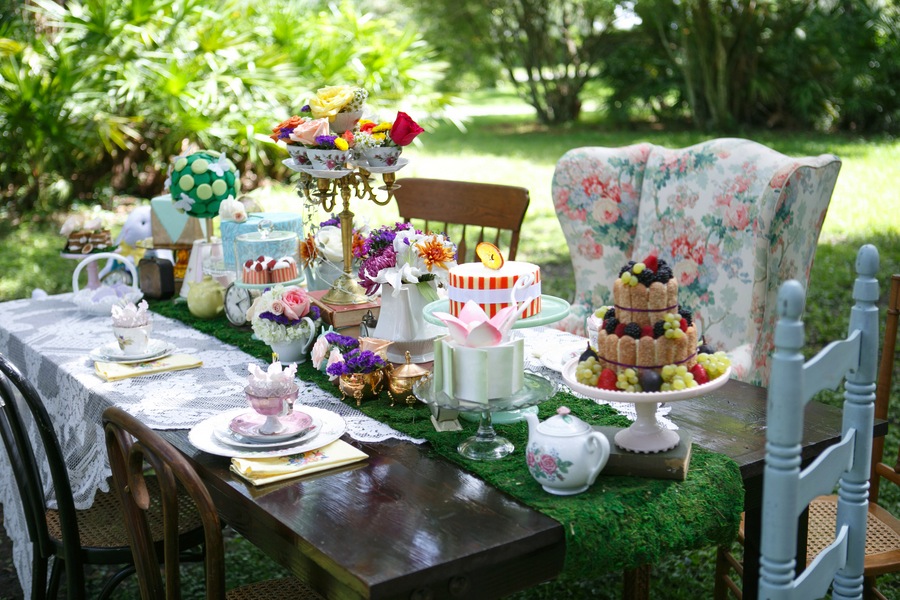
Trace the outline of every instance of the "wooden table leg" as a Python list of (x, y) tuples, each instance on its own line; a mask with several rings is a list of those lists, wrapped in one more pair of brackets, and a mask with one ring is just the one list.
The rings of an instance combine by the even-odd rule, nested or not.
[(642, 565), (633, 569), (625, 570), (623, 578), (623, 600), (649, 600), (651, 565)]

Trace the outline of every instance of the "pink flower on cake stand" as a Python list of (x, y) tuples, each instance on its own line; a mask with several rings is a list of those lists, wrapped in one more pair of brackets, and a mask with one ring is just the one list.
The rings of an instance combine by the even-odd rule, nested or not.
[(501, 344), (507, 336), (514, 320), (509, 317), (518, 311), (516, 306), (505, 307), (492, 317), (488, 316), (479, 304), (469, 299), (460, 312), (459, 318), (445, 312), (435, 312), (434, 316), (445, 323), (453, 340), (459, 345), (475, 348), (494, 346)]

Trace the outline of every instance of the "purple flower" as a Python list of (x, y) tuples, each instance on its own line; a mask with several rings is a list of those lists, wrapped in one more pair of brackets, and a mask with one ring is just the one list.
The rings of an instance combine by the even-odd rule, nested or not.
[(381, 284), (371, 280), (376, 277), (381, 270), (396, 266), (396, 254), (391, 245), (383, 251), (380, 255), (373, 255), (363, 261), (358, 272), (359, 284), (365, 288), (368, 295), (373, 295), (378, 289)]
[(321, 135), (315, 137), (317, 147), (321, 147), (324, 149), (334, 149), (335, 147), (334, 142), (337, 137), (336, 135)]
[(331, 218), (320, 223), (320, 227), (333, 226), (340, 227), (340, 219), (332, 214)]
[(309, 104), (305, 104), (301, 109), (301, 112), (304, 113), (309, 113), (311, 112), (311, 108)]
[(292, 320), (283, 314), (277, 315), (271, 312), (267, 311), (261, 313), (258, 315), (260, 319), (266, 319), (287, 327), (296, 326), (301, 324), (302, 320)]
[(386, 362), (381, 357), (368, 350), (362, 352), (358, 349), (354, 349), (344, 355), (344, 363), (335, 363), (327, 368), (328, 374), (336, 376), (357, 373), (371, 373), (386, 367)]
[(342, 335), (334, 332), (330, 332), (325, 335), (326, 340), (330, 344), (337, 346), (342, 353), (358, 348), (359, 344), (358, 340), (352, 337)]
[(318, 321), (321, 316), (320, 310), (318, 306), (312, 305), (310, 308), (308, 316), (314, 321)]

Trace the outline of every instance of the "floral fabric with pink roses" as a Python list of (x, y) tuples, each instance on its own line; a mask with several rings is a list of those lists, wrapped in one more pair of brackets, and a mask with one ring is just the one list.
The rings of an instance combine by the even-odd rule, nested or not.
[(553, 200), (568, 243), (576, 275), (576, 295), (571, 314), (559, 327), (584, 335), (585, 321), (593, 309), (612, 303), (612, 286), (622, 265), (655, 252), (669, 263), (679, 283), (679, 303), (693, 310), (706, 342), (730, 354), (737, 379), (764, 386), (768, 380), (768, 357), (772, 351), (777, 287), (788, 278), (807, 284), (819, 233), (841, 163), (832, 155), (793, 159), (747, 139), (716, 139), (683, 149), (668, 149), (645, 143), (618, 149), (584, 148), (569, 151), (558, 163), (553, 182)]

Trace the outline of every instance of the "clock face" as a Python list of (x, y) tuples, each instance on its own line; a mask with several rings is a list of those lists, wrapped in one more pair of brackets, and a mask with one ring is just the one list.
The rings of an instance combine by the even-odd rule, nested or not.
[(250, 290), (238, 287), (232, 284), (227, 289), (225, 293), (224, 304), (226, 316), (231, 324), (238, 326), (242, 326), (247, 324), (246, 311), (251, 307), (252, 301)]

